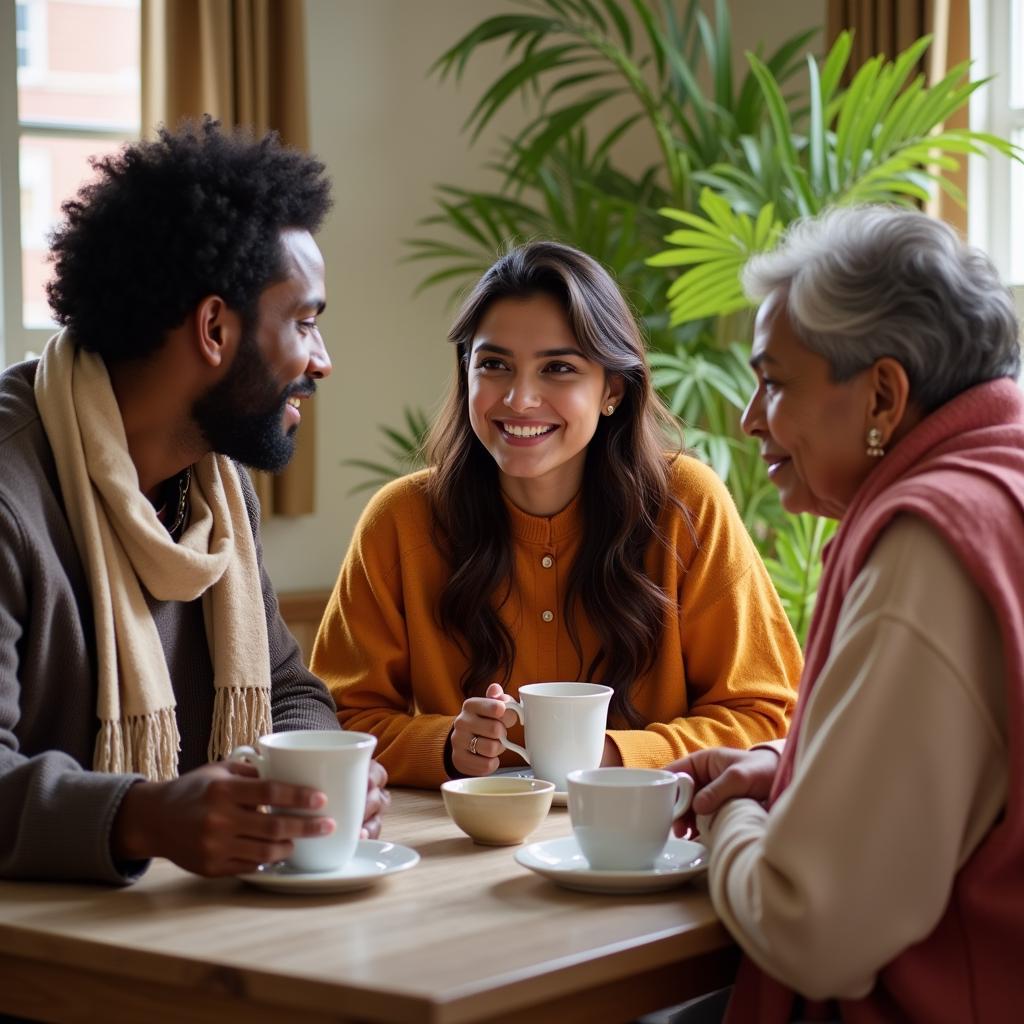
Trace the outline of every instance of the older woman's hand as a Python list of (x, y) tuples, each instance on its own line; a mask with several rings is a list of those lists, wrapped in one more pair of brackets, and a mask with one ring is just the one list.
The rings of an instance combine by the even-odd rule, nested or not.
[(498, 769), (500, 755), (503, 750), (500, 740), (506, 736), (508, 727), (517, 721), (514, 712), (507, 711), (505, 701), (508, 697), (499, 684), (490, 684), (484, 697), (470, 698), (465, 701), (461, 713), (455, 720), (451, 737), (452, 763), (460, 774), (468, 776), (487, 776)]
[(772, 748), (745, 750), (720, 747), (698, 751), (668, 765), (668, 770), (686, 772), (694, 779), (695, 791), (689, 814), (677, 822), (674, 827), (677, 835), (681, 835), (694, 825), (695, 815), (710, 815), (716, 813), (727, 800), (739, 797), (750, 798), (763, 803), (768, 800), (780, 758)]
[(390, 795), (385, 788), (388, 780), (387, 772), (377, 760), (370, 760), (367, 793), (363, 825), (359, 837), (365, 839), (376, 839), (381, 833), (381, 817), (387, 809), (391, 801)]

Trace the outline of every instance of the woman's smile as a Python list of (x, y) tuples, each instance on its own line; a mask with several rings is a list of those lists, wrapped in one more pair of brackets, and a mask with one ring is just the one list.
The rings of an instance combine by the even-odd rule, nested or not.
[(767, 471), (769, 478), (773, 478), (776, 474), (780, 472), (791, 463), (790, 457), (785, 455), (771, 454), (764, 453), (761, 457), (768, 467)]
[(517, 447), (538, 444), (548, 438), (558, 429), (557, 425), (532, 421), (502, 420), (496, 422), (506, 442)]

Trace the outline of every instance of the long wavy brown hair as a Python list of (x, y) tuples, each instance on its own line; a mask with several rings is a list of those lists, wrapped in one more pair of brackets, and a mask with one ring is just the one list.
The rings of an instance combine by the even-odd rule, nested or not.
[[(469, 662), (460, 684), (466, 696), (482, 695), (490, 682), (508, 683), (515, 657), (515, 640), (497, 612), (512, 591), (514, 561), (509, 522), (494, 460), (471, 428), (468, 407), (468, 361), (478, 325), (494, 301), (548, 295), (560, 303), (584, 356), (625, 380), (625, 392), (613, 416), (602, 416), (587, 448), (581, 498), (584, 537), (570, 573), (564, 608), (565, 621), (585, 679), (613, 687), (612, 709), (632, 727), (645, 725), (630, 699), (630, 687), (652, 665), (667, 618), (675, 613), (675, 603), (644, 572), (644, 554), (652, 538), (659, 537), (658, 518), (665, 505), (676, 501), (669, 493), (666, 430), (675, 424), (652, 387), (643, 338), (628, 305), (609, 274), (587, 254), (558, 243), (537, 240), (509, 251), (484, 274), (464, 303), (448, 336), (456, 346), (457, 366), (452, 386), (428, 437), (429, 489), (436, 538), (452, 570), (439, 601), (439, 626), (458, 640)], [(576, 619), (581, 611), (600, 639), (600, 649), (585, 670)]]

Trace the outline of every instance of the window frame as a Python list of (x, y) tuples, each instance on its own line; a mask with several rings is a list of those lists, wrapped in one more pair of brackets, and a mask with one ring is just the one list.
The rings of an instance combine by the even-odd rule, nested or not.
[[(45, 21), (39, 14), (39, 9), (36, 5), (23, 1), (15, 0), (15, 56), (17, 69), (17, 50), (24, 48), (29, 57), (29, 61), (25, 67), (30, 75), (38, 75), (41, 70), (42, 57), (46, 52)], [(17, 36), (22, 30), (17, 27), (17, 10), (19, 6), (26, 11), (29, 35), (28, 41), (24, 47), (20, 46)]]
[(114, 127), (92, 127), (47, 121), (19, 121), (16, 0), (0, 0), (0, 367), (8, 366), (40, 351), (54, 331), (53, 327), (25, 327), (23, 313), (22, 241), (20, 170), (20, 142), (23, 137), (43, 137), (69, 139), (87, 139), (99, 142), (136, 140), (139, 134)]
[[(1009, 139), (1016, 133), (1024, 134), (1024, 106), (1013, 107), (1013, 73), (1014, 19), (1011, 4), (1016, 5), (1017, 17), (1024, 20), (1024, 0), (970, 0), (972, 77), (991, 79), (971, 97), (971, 126)], [(1014, 219), (1007, 215), (1012, 203), (1012, 162), (1002, 156), (985, 158), (972, 155), (969, 159), (968, 239), (989, 254), (1003, 278), (1013, 289), (1019, 310), (1024, 311), (1024, 262), (1018, 261), (1017, 272), (1013, 273)], [(1017, 222), (1024, 207), (1023, 189), (1017, 198)]]

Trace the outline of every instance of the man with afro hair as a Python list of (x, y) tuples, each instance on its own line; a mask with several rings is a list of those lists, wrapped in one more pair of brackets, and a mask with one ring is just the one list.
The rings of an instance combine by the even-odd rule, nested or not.
[[(48, 296), (61, 329), (38, 359), (17, 364), (0, 376), (0, 877), (131, 882), (156, 855), (204, 875), (238, 874), (290, 855), (293, 838), (329, 833), (334, 822), (315, 813), (325, 800), (317, 791), (260, 780), (249, 768), (222, 762), (233, 748), (274, 730), (338, 728), (330, 695), (303, 665), (262, 565), (257, 502), (244, 466), (276, 472), (290, 460), (304, 402), (332, 367), (316, 322), (325, 305), (324, 262), (313, 237), (331, 204), (323, 164), (281, 145), (273, 134), (254, 139), (205, 118), (96, 162), (96, 178), (67, 203), (52, 245), (55, 273)], [(371, 765), (363, 834), (376, 836), (386, 799), (384, 770)], [(266, 804), (300, 813), (263, 814)]]

